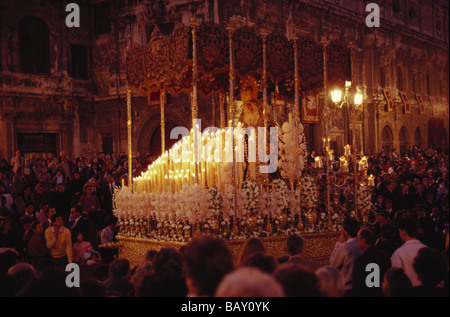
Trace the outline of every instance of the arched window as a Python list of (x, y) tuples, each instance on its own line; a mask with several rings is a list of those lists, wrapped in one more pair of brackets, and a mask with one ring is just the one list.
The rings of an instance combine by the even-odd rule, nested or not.
[(49, 72), (50, 53), (49, 46), (49, 30), (45, 22), (36, 17), (29, 16), (22, 19), (19, 24), (19, 43), (20, 65), (21, 71), (31, 73), (43, 73), (45, 74)]

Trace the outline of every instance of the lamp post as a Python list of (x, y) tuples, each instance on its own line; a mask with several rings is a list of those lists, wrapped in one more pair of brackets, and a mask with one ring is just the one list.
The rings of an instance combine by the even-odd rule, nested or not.
[[(343, 105), (345, 104), (349, 113), (350, 113), (353, 128), (352, 133), (352, 149), (351, 153), (353, 161), (354, 185), (354, 201), (355, 215), (357, 215), (357, 194), (358, 172), (356, 156), (357, 151), (356, 146), (356, 116), (358, 108), (361, 106), (363, 100), (363, 96), (357, 87), (353, 102), (351, 107), (350, 102), (350, 95), (351, 82), (346, 80), (345, 84), (345, 88), (344, 101), (341, 102), (342, 98), (342, 91), (338, 89), (331, 91), (332, 100), (336, 105), (338, 109), (342, 109)], [(345, 154), (349, 156), (348, 149), (349, 145), (345, 145), (346, 149)]]

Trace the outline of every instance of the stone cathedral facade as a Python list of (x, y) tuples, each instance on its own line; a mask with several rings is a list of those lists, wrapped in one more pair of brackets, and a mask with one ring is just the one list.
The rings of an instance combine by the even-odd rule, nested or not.
[[(364, 95), (364, 102), (353, 123), (347, 110), (336, 111), (330, 100), (326, 101), (329, 109), (324, 110), (324, 91), (317, 91), (321, 111), (330, 111), (329, 133), (332, 147), (340, 154), (354, 132), (358, 151), (378, 152), (382, 149), (404, 152), (414, 145), (425, 147), (448, 145), (449, 117), (448, 106), (449, 94), (449, 3), (443, 0), (374, 0), (380, 7), (380, 27), (369, 28), (366, 24), (366, 1), (354, 0), (83, 0), (76, 1), (23, 0), (2, 0), (0, 7), (0, 155), (9, 159), (20, 149), (24, 154), (47, 152), (58, 153), (62, 151), (75, 158), (81, 151), (87, 158), (103, 153), (123, 153), (127, 152), (126, 65), (126, 50), (147, 43), (156, 27), (162, 34), (169, 35), (177, 24), (189, 25), (192, 15), (201, 23), (212, 21), (226, 28), (230, 17), (283, 33), (289, 40), (294, 34), (308, 36), (318, 43), (322, 41), (339, 41), (352, 47), (352, 86), (359, 88)], [(141, 154), (159, 155), (161, 150), (159, 95), (132, 96), (133, 148)], [(171, 128), (178, 126), (190, 128), (190, 96), (185, 94), (168, 96), (165, 109), (166, 149), (173, 143), (168, 136)], [(217, 97), (199, 99), (199, 115), (204, 127), (211, 125), (218, 126)], [(309, 150), (321, 151), (324, 122), (305, 124)], [(70, 1), (80, 6), (81, 27), (67, 28), (65, 7)], [(286, 101), (281, 104), (271, 100), (268, 111), (281, 121), (292, 108), (292, 102)]]

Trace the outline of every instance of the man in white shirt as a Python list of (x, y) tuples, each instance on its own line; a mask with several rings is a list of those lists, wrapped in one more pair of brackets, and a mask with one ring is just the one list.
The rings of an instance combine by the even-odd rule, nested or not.
[(398, 226), (399, 232), (400, 237), (404, 244), (394, 252), (391, 258), (392, 267), (398, 267), (403, 268), (404, 272), (410, 279), (413, 286), (420, 286), (420, 281), (413, 267), (414, 259), (418, 253), (419, 250), (426, 247), (425, 245), (415, 238), (417, 234), (417, 225), (413, 220), (409, 219), (405, 219), (400, 221)]
[(352, 289), (352, 280), (353, 268), (354, 260), (361, 254), (356, 237), (358, 232), (360, 228), (360, 224), (357, 220), (350, 218), (343, 220), (343, 230), (339, 240), (336, 244), (332, 252), (329, 265), (339, 270), (344, 278), (346, 294), (350, 293)]

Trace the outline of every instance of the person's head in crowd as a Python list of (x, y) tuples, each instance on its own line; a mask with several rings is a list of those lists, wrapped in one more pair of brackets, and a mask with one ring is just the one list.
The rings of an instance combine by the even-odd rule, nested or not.
[(78, 181), (81, 177), (80, 173), (78, 172), (80, 171), (76, 171), (75, 173), (74, 171), (73, 177), (74, 175), (74, 179)]
[(375, 213), (376, 218), (376, 222), (380, 224), (381, 225), (387, 222), (387, 218), (385, 210), (377, 210)]
[(91, 251), (90, 262), (93, 263), (98, 263), (100, 260), (100, 254), (98, 252), (94, 251), (92, 253)]
[(398, 223), (399, 235), (402, 241), (405, 242), (409, 240), (414, 239), (417, 235), (417, 224), (411, 219), (406, 218), (402, 220)]
[(35, 214), (34, 213), (35, 206), (34, 204), (30, 202), (31, 203), (27, 203), (25, 209), (25, 214), (30, 215), (30, 216)]
[[(151, 249), (147, 251), (144, 259), (144, 262), (151, 262), (151, 263), (153, 262), (155, 257), (158, 252), (158, 251)], [(182, 250), (179, 251), (182, 253)]]
[(414, 207), (415, 211), (416, 218), (419, 219), (426, 216), (426, 206), (419, 204)]
[(14, 249), (10, 248), (0, 247), (0, 281), (4, 278), (6, 278), (8, 270), (18, 262), (19, 258), (19, 253)]
[(377, 198), (377, 204), (381, 206), (382, 204), (383, 206), (384, 201), (384, 197), (382, 195), (378, 195)]
[(398, 267), (390, 267), (386, 272), (383, 279), (382, 286), (383, 295), (386, 297), (394, 296), (395, 293), (400, 290), (405, 289), (412, 287), (411, 281), (402, 268)]
[(252, 237), (247, 240), (243, 246), (240, 253), (238, 264), (238, 266), (242, 265), (243, 262), (251, 255), (256, 252), (266, 252), (265, 246), (264, 245), (261, 239), (254, 237)]
[(242, 266), (251, 267), (255, 267), (266, 273), (271, 274), (274, 272), (278, 265), (278, 263), (277, 259), (273, 256), (264, 252), (255, 252), (246, 259), (242, 264)]
[(92, 278), (88, 279), (84, 279), (80, 281), (80, 283), (81, 297), (90, 298), (96, 297), (97, 298), (101, 298), (106, 296), (106, 289), (103, 283), (102, 282)]
[(81, 206), (77, 205), (76, 205), (72, 207), (71, 206), (70, 213), (71, 215), (74, 220), (80, 218), (82, 214), (82, 210)]
[(273, 276), (256, 268), (250, 267), (240, 267), (225, 276), (218, 286), (214, 297), (284, 297), (284, 292), (282, 287)]
[(160, 276), (165, 276), (169, 278), (174, 277), (183, 276), (183, 255), (179, 251), (172, 247), (164, 247), (156, 254), (153, 263), (153, 268), (154, 272)]
[(442, 210), (439, 206), (438, 204), (433, 204), (431, 208), (431, 217), (436, 218), (438, 218), (442, 216)]
[(0, 220), (0, 232), (6, 234), (10, 234), (13, 229), (13, 227), (11, 219), (8, 217), (7, 217)]
[(28, 240), (33, 234), (37, 234), (39, 235), (43, 234), (44, 230), (43, 225), (38, 221), (33, 221), (30, 225), (28, 230), (26, 233), (27, 238), (25, 239)]
[(318, 285), (318, 279), (316, 275), (310, 271), (300, 266), (293, 263), (283, 263), (277, 268), (273, 274), (275, 278), (282, 286), (286, 297), (319, 297), (321, 296)]
[(30, 185), (26, 185), (21, 192), (21, 194), (19, 195), (23, 196), (27, 196), (31, 194), (32, 192), (32, 187)]
[(20, 217), (20, 223), (24, 231), (25, 232), (29, 230), (31, 225), (33, 222), (33, 218), (27, 215), (25, 215)]
[(427, 217), (423, 217), (418, 220), (417, 229), (418, 227), (418, 234), (423, 234), (428, 235), (433, 233), (434, 231), (435, 233), (435, 223), (432, 217), (431, 217), (425, 216)]
[(8, 276), (12, 283), (14, 288), (14, 292), (16, 295), (29, 283), (33, 282), (37, 278), (37, 274), (34, 268), (31, 264), (25, 262), (21, 262), (11, 267), (8, 271)]
[(141, 282), (145, 275), (154, 273), (153, 272), (153, 266), (152, 262), (144, 262), (138, 267), (137, 267), (132, 277), (132, 281), (135, 286), (135, 293), (138, 297), (139, 289)]
[(412, 220), (413, 218), (413, 214), (411, 210), (409, 209), (403, 209), (398, 211), (397, 221), (400, 222), (403, 220), (407, 219)]
[(113, 231), (115, 227), (118, 222), (118, 218), (113, 215), (108, 215), (105, 219), (104, 223), (106, 227), (108, 227)]
[(448, 272), (446, 262), (444, 256), (438, 251), (432, 248), (425, 247), (419, 250), (413, 262), (413, 267), (420, 281), (422, 286), (429, 288), (435, 287), (444, 280), (445, 276)]
[(347, 240), (351, 238), (355, 238), (360, 228), (360, 223), (356, 219), (350, 218), (346, 218), (343, 222), (343, 231), (344, 237)]
[(48, 219), (52, 219), (53, 215), (55, 215), (57, 213), (55, 208), (51, 206), (49, 206), (44, 212)]
[[(35, 187), (36, 194), (41, 195), (44, 193), (44, 186), (41, 184), (37, 184)], [(45, 179), (45, 176), (44, 177)]]
[(65, 185), (61, 183), (57, 185), (57, 191), (60, 193), (64, 193), (65, 191)]
[(345, 293), (345, 282), (343, 277), (341, 273), (336, 268), (329, 266), (323, 266), (318, 268), (315, 273), (318, 278), (318, 287), (322, 297), (343, 297)]
[(383, 240), (390, 240), (394, 239), (396, 232), (395, 226), (390, 223), (385, 223), (380, 226), (380, 238)]
[(62, 215), (58, 213), (56, 213), (52, 215), (51, 220), (52, 226), (55, 227), (59, 228), (63, 226), (63, 222)]
[(364, 227), (364, 228), (360, 229), (357, 235), (357, 240), (358, 248), (362, 251), (366, 250), (367, 249), (372, 246), (374, 246), (376, 242), (378, 237), (376, 233), (372, 230), (368, 228)]
[(74, 241), (74, 243), (79, 242), (80, 242), (80, 243), (85, 241), (85, 237), (83, 233), (82, 232), (78, 232), (76, 236), (76, 241)]
[(390, 181), (388, 187), (389, 190), (393, 192), (397, 187), (397, 183), (394, 181)]
[(116, 258), (112, 263), (110, 267), (110, 276), (113, 277), (119, 277), (127, 279), (129, 279), (131, 275), (130, 267), (130, 263), (127, 259), (123, 258)]
[(184, 297), (189, 293), (186, 284), (186, 279), (184, 278), (183, 265), (183, 255), (176, 249), (172, 247), (163, 247), (156, 255), (152, 265), (153, 269), (151, 274), (144, 276), (138, 288), (138, 293), (140, 297)]
[(418, 184), (416, 188), (417, 188), (417, 192), (419, 195), (423, 195), (424, 191), (424, 185), (420, 184)]
[(201, 236), (191, 240), (183, 251), (186, 284), (191, 294), (199, 296), (214, 296), (216, 288), (224, 276), (233, 270), (232, 254), (223, 240), (217, 238), (206, 236)]
[(36, 280), (29, 283), (24, 287), (18, 296), (21, 297), (80, 297), (81, 293), (80, 289), (77, 287), (67, 287), (66, 281), (67, 273), (62, 270), (56, 270), (51, 268), (47, 268), (41, 272)]
[(286, 247), (288, 254), (292, 256), (297, 255), (303, 255), (303, 251), (305, 243), (304, 238), (296, 234), (290, 234), (286, 240)]
[(0, 183), (0, 195), (7, 193), (7, 188), (1, 180)]
[(392, 200), (388, 198), (387, 198), (384, 203), (385, 205), (386, 210), (388, 210), (392, 209), (393, 205)]

